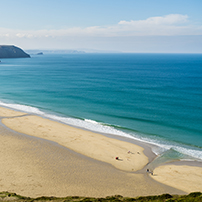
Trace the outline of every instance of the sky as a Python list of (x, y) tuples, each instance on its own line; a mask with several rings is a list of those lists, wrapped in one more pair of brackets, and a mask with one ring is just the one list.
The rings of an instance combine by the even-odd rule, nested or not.
[(202, 0), (31, 0), (0, 0), (0, 45), (15, 45), (24, 49), (71, 50), (69, 49), (92, 51), (96, 50), (112, 52), (156, 53), (202, 53)]

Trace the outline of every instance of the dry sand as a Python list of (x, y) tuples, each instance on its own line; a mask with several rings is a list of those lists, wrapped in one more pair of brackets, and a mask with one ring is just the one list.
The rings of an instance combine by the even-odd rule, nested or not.
[[(11, 118), (6, 118), (2, 120), (3, 124), (12, 129), (21, 133), (24, 133), (33, 136), (38, 137), (56, 142), (59, 144), (64, 146), (77, 152), (100, 161), (106, 162), (111, 164), (117, 168), (122, 170), (129, 171), (135, 171), (140, 169), (144, 167), (148, 162), (148, 158), (144, 155), (142, 147), (126, 142), (121, 141), (116, 139), (109, 138), (99, 134), (69, 126), (37, 116), (28, 115), (28, 116), (17, 117)], [(117, 156), (120, 160), (115, 160)]]
[(175, 187), (188, 193), (197, 191), (202, 192), (202, 167), (189, 166), (183, 165), (166, 165), (158, 167), (154, 170), (154, 175), (151, 177), (154, 179), (169, 186)]
[[(5, 108), (0, 108), (0, 117), (4, 123), (0, 125), (0, 191), (8, 191), (27, 196), (35, 197), (44, 195), (49, 196), (65, 196), (72, 195), (102, 197), (103, 196), (119, 194), (125, 196), (133, 197), (143, 195), (153, 195), (166, 193), (175, 194), (184, 194), (185, 192), (179, 190), (157, 182), (149, 177), (146, 173), (138, 174), (133, 171), (143, 168), (148, 163), (148, 158), (144, 155), (142, 147), (126, 142), (106, 137), (102, 135), (72, 127), (46, 119), (37, 116), (29, 115), (19, 112), (11, 111)], [(121, 160), (114, 159), (117, 155)], [(14, 130), (7, 129), (8, 127)], [(162, 179), (160, 181), (165, 183)]]

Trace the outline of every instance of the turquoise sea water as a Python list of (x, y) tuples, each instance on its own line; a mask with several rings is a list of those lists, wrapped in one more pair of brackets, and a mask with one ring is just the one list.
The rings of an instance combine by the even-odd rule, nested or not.
[(0, 106), (4, 106), (41, 115), (50, 118), (72, 125), (103, 133), (124, 136), (133, 138), (156, 145), (153, 149), (155, 153), (160, 154), (164, 152), (165, 156), (169, 156), (174, 158), (202, 160), (202, 54), (70, 54), (68, 55), (50, 55), (34, 56), (24, 59), (1, 59), (0, 68)]

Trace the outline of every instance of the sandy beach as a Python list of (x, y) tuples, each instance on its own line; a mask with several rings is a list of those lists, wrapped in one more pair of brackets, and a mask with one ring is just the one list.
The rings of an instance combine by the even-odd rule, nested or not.
[[(148, 163), (148, 159), (143, 152), (143, 148), (133, 144), (115, 139), (109, 138), (99, 134), (65, 125), (57, 122), (53, 121), (37, 116), (26, 115), (28, 116), (24, 116), (12, 118), (6, 118), (1, 121), (8, 127), (18, 132), (45, 139), (53, 141), (59, 144), (91, 158), (111, 164), (117, 168), (122, 170), (129, 171), (135, 171), (140, 169), (144, 167)], [(118, 160), (115, 158), (118, 157)]]
[(202, 167), (191, 166), (185, 165), (172, 165), (168, 164), (170, 165), (164, 165), (157, 167), (154, 171), (155, 174), (151, 177), (154, 179), (169, 186), (175, 187), (188, 193), (193, 192), (202, 192)]
[[(143, 147), (127, 142), (112, 138), (107, 137), (103, 135), (80, 129), (37, 116), (16, 111), (0, 107), (0, 116), (1, 120), (0, 131), (0, 191), (8, 191), (27, 196), (35, 197), (44, 195), (49, 196), (73, 196), (71, 195), (100, 197), (118, 194), (125, 196), (133, 197), (142, 195), (153, 195), (166, 193), (175, 194), (183, 194), (195, 191), (202, 191), (202, 168), (185, 165), (180, 166), (170, 165), (161, 166), (155, 169), (152, 178), (146, 171), (146, 166), (149, 161), (149, 157), (145, 155)], [(141, 172), (134, 172), (143, 169)], [(185, 186), (179, 186), (184, 183)]]

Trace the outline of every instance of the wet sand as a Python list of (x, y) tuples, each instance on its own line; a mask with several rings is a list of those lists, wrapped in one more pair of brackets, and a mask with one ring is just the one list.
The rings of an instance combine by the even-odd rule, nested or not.
[[(119, 194), (125, 196), (133, 197), (142, 195), (153, 195), (166, 193), (175, 194), (185, 194), (185, 192), (162, 184), (154, 180), (145, 172), (137, 173), (133, 171), (142, 169), (148, 162), (148, 158), (144, 153), (144, 148), (134, 144), (114, 139), (98, 134), (68, 126), (39, 117), (22, 113), (11, 111), (5, 108), (0, 108), (0, 117), (2, 122), (0, 126), (0, 187), (0, 191), (5, 191), (14, 192), (18, 194), (33, 197), (44, 196), (42, 195), (51, 196), (86, 196), (101, 197)], [(117, 155), (121, 160), (114, 159)], [(78, 137), (76, 141), (74, 137)]]

